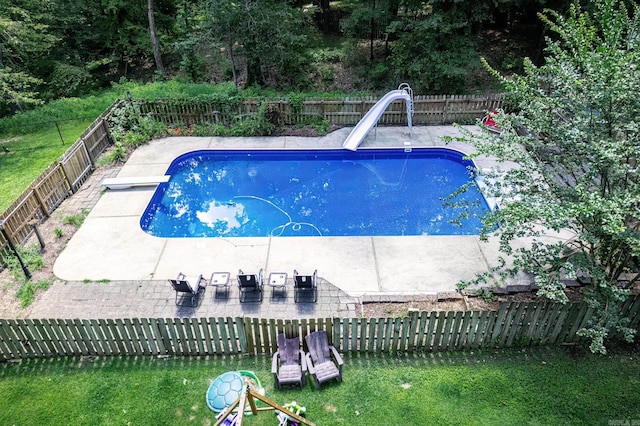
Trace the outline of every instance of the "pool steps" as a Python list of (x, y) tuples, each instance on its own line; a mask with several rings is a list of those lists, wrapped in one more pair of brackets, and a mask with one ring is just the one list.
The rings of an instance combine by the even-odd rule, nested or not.
[(155, 186), (161, 183), (169, 182), (170, 175), (162, 175), (160, 176), (125, 177), (107, 178), (103, 180), (101, 185), (110, 189), (127, 189), (132, 187)]

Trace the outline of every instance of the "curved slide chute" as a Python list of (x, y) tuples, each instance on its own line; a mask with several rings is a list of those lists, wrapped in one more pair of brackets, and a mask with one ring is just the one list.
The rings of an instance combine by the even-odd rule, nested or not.
[(402, 83), (397, 90), (390, 91), (379, 100), (364, 116), (356, 125), (347, 137), (343, 144), (343, 148), (356, 151), (359, 145), (369, 132), (377, 123), (380, 118), (390, 104), (397, 100), (404, 99), (406, 104), (409, 130), (412, 131), (413, 99), (412, 91), (408, 84)]

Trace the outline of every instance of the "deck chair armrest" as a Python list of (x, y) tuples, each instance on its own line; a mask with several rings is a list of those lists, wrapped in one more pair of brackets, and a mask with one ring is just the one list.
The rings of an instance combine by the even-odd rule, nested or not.
[(340, 373), (342, 372), (342, 369), (343, 361), (340, 355), (337, 350), (334, 346), (329, 346), (330, 349), (333, 356), (335, 360), (338, 365)]
[(307, 372), (307, 366), (306, 355), (304, 351), (300, 349), (299, 351), (300, 357), (301, 367), (303, 374)]
[(176, 280), (182, 280), (187, 276), (184, 273), (180, 272), (179, 272), (177, 276)]
[(197, 279), (197, 285), (196, 283), (197, 289), (195, 290), (199, 290), (201, 288), (206, 288), (207, 284), (207, 280), (204, 278), (202, 274), (200, 274)]
[(310, 352), (305, 355), (306, 360), (306, 364), (308, 371), (310, 374), (315, 376), (316, 372), (315, 373), (315, 368), (313, 364), (313, 363)]
[(277, 351), (273, 354), (272, 361), (272, 373), (277, 376), (278, 366), (279, 351)]

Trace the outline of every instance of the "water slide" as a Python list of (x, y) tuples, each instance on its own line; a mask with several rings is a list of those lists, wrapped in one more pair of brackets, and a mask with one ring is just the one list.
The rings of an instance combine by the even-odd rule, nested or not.
[(364, 116), (356, 125), (347, 137), (343, 144), (343, 148), (355, 151), (359, 145), (369, 132), (377, 123), (380, 118), (390, 104), (397, 100), (404, 99), (406, 104), (409, 130), (411, 131), (412, 122), (411, 118), (413, 113), (413, 99), (412, 91), (408, 84), (402, 83), (397, 90), (390, 91), (379, 100)]

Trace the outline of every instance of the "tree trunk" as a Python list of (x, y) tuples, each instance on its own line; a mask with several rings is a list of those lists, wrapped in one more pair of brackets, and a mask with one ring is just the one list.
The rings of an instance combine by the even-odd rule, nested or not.
[(232, 77), (234, 85), (238, 86), (238, 84), (236, 72), (236, 66), (233, 48), (233, 43), (230, 38), (228, 45), (228, 50), (229, 56), (232, 72)]
[(156, 32), (155, 22), (154, 15), (154, 0), (148, 0), (148, 15), (149, 25), (151, 40), (153, 48), (154, 57), (157, 69), (164, 76), (165, 71), (163, 65), (158, 42)]
[(372, 5), (372, 11), (370, 21), (370, 61), (374, 61), (374, 44), (376, 28), (374, 14), (375, 16), (375, 6), (376, 8), (375, 0), (373, 0)]
[(247, 58), (247, 79), (244, 87), (250, 87), (254, 85), (258, 85), (259, 86), (263, 85), (263, 80), (261, 70), (261, 63), (259, 59), (255, 58)]

